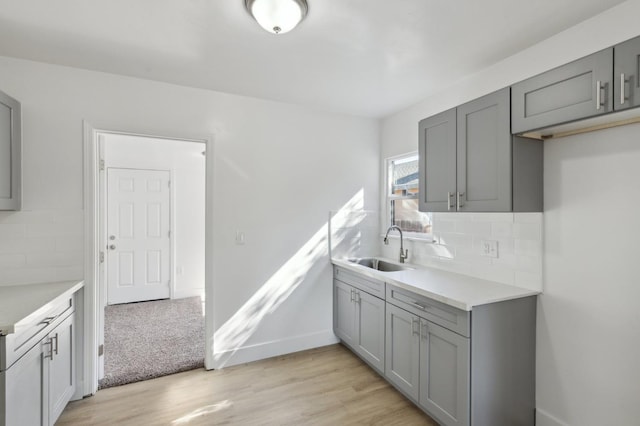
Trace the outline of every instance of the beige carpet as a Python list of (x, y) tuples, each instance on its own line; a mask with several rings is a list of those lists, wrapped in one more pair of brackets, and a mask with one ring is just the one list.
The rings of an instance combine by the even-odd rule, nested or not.
[(100, 389), (121, 385), (203, 367), (204, 363), (204, 322), (200, 297), (182, 299), (144, 302), (107, 306), (105, 310), (105, 376), (99, 383)]

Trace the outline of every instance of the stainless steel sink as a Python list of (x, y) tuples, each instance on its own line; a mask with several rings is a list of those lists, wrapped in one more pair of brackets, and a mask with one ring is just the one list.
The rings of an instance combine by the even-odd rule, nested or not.
[(388, 272), (415, 269), (405, 265), (389, 262), (381, 259), (375, 258), (353, 258), (347, 260), (350, 262), (361, 265), (365, 267), (384, 272)]

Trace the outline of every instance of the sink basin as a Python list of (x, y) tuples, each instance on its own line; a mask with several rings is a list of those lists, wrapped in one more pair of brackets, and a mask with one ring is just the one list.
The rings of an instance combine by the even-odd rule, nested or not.
[(361, 265), (365, 267), (384, 272), (388, 272), (415, 269), (401, 264), (389, 262), (381, 259), (375, 258), (354, 258), (347, 261)]

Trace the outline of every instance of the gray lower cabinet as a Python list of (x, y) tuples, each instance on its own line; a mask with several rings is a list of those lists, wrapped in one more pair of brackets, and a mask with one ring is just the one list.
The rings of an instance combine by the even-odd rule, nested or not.
[(4, 93), (0, 91), (0, 210), (20, 210), (21, 206), (21, 107), (18, 101)]
[(613, 111), (612, 83), (613, 67), (613, 48), (609, 48), (525, 80), (512, 86), (512, 132), (516, 134), (603, 114)]
[(334, 280), (334, 332), (341, 340), (377, 371), (383, 374), (384, 370), (385, 342), (385, 301), (353, 286), (338, 280)]
[(510, 119), (510, 89), (506, 88), (419, 122), (420, 185), (419, 206), (420, 211), (436, 212), (449, 211), (486, 212), (542, 211), (542, 143), (511, 136)]
[(415, 401), (426, 411), (444, 425), (469, 425), (469, 353), (470, 347), (468, 339), (387, 302), (387, 325), (386, 378), (407, 395)]
[(640, 67), (640, 36), (615, 46), (614, 49), (614, 81), (613, 102), (615, 110), (622, 110), (638, 106), (640, 105), (640, 81), (639, 77)]
[(0, 426), (53, 426), (75, 392), (75, 313), (71, 312), (58, 320), (53, 328), (6, 369), (0, 372)]

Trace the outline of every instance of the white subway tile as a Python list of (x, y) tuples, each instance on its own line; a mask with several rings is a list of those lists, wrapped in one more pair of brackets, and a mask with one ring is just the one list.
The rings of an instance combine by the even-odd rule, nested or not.
[(23, 254), (2, 254), (0, 257), (0, 268), (21, 268), (25, 266), (26, 262), (26, 256)]
[(458, 233), (469, 234), (474, 236), (489, 237), (491, 234), (491, 223), (487, 222), (470, 222), (465, 221), (463, 222), (458, 222), (456, 225), (456, 232)]
[(515, 279), (515, 273), (513, 269), (505, 267), (500, 267), (496, 265), (491, 265), (487, 267), (478, 265), (474, 267), (474, 273), (478, 274), (477, 276), (482, 279), (488, 280), (510, 285), (514, 285)]
[(496, 238), (513, 238), (513, 224), (509, 222), (495, 222), (491, 224), (491, 237)]
[(6, 254), (11, 253), (17, 254), (18, 253), (28, 253), (49, 252), (55, 250), (55, 240), (50, 238), (17, 238), (13, 239), (0, 239), (0, 253)]
[(55, 250), (60, 252), (71, 251), (80, 251), (84, 250), (84, 240), (83, 236), (69, 236), (65, 237), (61, 237), (55, 238)]
[(542, 291), (543, 287), (543, 281), (542, 274), (538, 274), (529, 272), (521, 271), (516, 271), (515, 278), (515, 285), (519, 287), (525, 288), (536, 291)]
[(480, 222), (506, 222), (513, 223), (514, 220), (513, 213), (474, 213), (472, 217), (473, 221)]
[(440, 212), (438, 213), (433, 213), (433, 217), (434, 221), (438, 222), (441, 221), (458, 221), (463, 219), (463, 217), (458, 215), (460, 215), (460, 213), (448, 213)]
[(527, 272), (538, 274), (542, 275), (542, 257), (536, 256), (529, 256), (520, 255), (516, 256), (517, 260), (516, 266), (518, 271)]
[(26, 235), (29, 237), (54, 237), (77, 236), (83, 236), (83, 227), (82, 223), (69, 223), (67, 224), (31, 224), (27, 225)]
[(25, 236), (26, 232), (26, 225), (22, 224), (10, 223), (0, 223), (0, 239), (12, 239), (21, 238)]
[(512, 253), (502, 253), (501, 254), (499, 250), (499, 258), (490, 258), (492, 264), (498, 266), (503, 267), (507, 267), (513, 269), (517, 269), (517, 256)]
[(443, 245), (450, 245), (458, 247), (472, 247), (473, 242), (473, 238), (471, 235), (455, 233), (441, 233), (439, 236), (439, 243)]
[(542, 224), (543, 220), (543, 213), (514, 213), (514, 219), (515, 223), (535, 223)]
[(542, 245), (541, 241), (531, 240), (522, 240), (516, 239), (514, 242), (514, 250), (516, 255), (542, 257)]
[(445, 232), (445, 233), (450, 232), (455, 232), (457, 223), (456, 221), (442, 220), (442, 221), (435, 222), (433, 227), (434, 233), (436, 232), (440, 233)]
[(31, 254), (27, 256), (27, 264), (30, 266), (39, 267), (62, 266), (79, 266), (83, 265), (83, 261), (84, 259), (82, 251), (76, 251), (72, 252), (65, 252), (43, 253)]
[(542, 228), (540, 224), (534, 223), (516, 223), (513, 230), (514, 238), (524, 240), (535, 240), (540, 241), (542, 238)]

